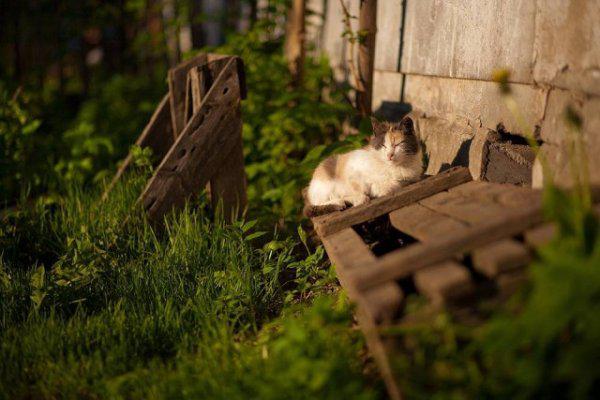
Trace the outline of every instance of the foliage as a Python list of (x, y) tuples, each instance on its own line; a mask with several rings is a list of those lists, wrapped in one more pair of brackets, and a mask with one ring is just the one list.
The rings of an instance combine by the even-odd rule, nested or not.
[[(271, 37), (274, 26), (272, 22), (260, 20), (256, 27), (243, 35), (234, 35), (229, 37), (226, 45), (213, 50), (220, 53), (238, 55), (244, 60), (249, 98), (242, 102), (244, 123), (243, 134), (246, 169), (249, 181), (248, 198), (254, 213), (272, 219), (274, 215), (284, 221), (290, 219), (297, 222), (302, 203), (301, 190), (307, 183), (316, 161), (338, 146), (337, 139), (341, 132), (341, 122), (351, 109), (344, 100), (341, 92), (335, 88), (330, 67), (325, 58), (306, 58), (304, 85), (299, 88), (292, 87), (290, 73), (281, 49), (282, 43), (281, 38), (275, 37), (265, 41), (265, 37)], [(326, 98), (323, 93), (330, 93)]]
[(44, 182), (45, 172), (51, 164), (49, 160), (39, 156), (46, 152), (50, 145), (40, 129), (41, 121), (31, 116), (26, 107), (26, 99), (18, 91), (11, 95), (0, 83), (0, 205), (13, 202), (22, 194), (24, 183), (29, 185), (29, 189), (38, 192)]

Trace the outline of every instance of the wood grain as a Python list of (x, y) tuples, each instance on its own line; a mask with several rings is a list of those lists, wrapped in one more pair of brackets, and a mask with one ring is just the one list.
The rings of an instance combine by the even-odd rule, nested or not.
[(401, 189), (396, 193), (380, 198), (372, 200), (369, 204), (353, 207), (343, 211), (336, 212), (322, 216), (313, 219), (315, 229), (321, 238), (361, 222), (363, 222), (425, 198), (439, 192), (472, 180), (468, 169), (463, 167), (459, 167), (450, 169), (439, 174), (425, 179), (407, 186)]
[(420, 204), (415, 203), (391, 212), (389, 215), (391, 224), (398, 230), (411, 236), (421, 241), (427, 241), (431, 239), (457, 234), (469, 226), (463, 222), (439, 213), (427, 208)]

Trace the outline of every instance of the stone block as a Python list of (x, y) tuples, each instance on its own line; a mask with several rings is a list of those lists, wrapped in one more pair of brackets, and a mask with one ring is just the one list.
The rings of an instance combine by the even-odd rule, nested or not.
[(450, 77), (488, 80), (495, 69), (508, 67), (511, 71), (511, 81), (522, 83), (533, 83), (531, 70), (535, 32), (535, 18), (536, 2), (529, 0), (482, 0), (418, 0), (407, 1), (401, 64), (401, 72)]
[(416, 123), (415, 127), (416, 131), (424, 145), (425, 152), (428, 164), (426, 174), (435, 174), (450, 166), (467, 166), (469, 162), (469, 147), (476, 129), (466, 124), (460, 120), (449, 121), (441, 118), (430, 117), (417, 113), (411, 113)]
[(561, 88), (573, 89), (593, 94), (600, 95), (600, 1), (594, 0), (537, 0), (536, 33), (534, 52), (534, 79), (538, 82), (548, 83)]
[(377, 30), (375, 56), (375, 68), (379, 70), (397, 72), (399, 67), (400, 45), (402, 30), (402, 20), (403, 4), (399, 1), (379, 1), (377, 5)]
[[(507, 131), (513, 134), (522, 134), (522, 129), (514, 116), (509, 112), (500, 94), (498, 85), (493, 82), (446, 78), (415, 75), (407, 75), (404, 84), (404, 101), (412, 106), (416, 110), (422, 111), (427, 115), (452, 120), (458, 118), (462, 118), (472, 125), (477, 127), (481, 126), (495, 131), (498, 124), (502, 123)], [(540, 125), (544, 115), (546, 100), (547, 89), (521, 84), (511, 84), (511, 88), (518, 103), (525, 123), (531, 129)]]

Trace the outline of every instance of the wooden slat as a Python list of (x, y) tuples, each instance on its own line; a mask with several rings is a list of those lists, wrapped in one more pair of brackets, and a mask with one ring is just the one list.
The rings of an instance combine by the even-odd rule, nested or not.
[(213, 176), (228, 155), (227, 149), (231, 150), (238, 143), (241, 122), (239, 82), (235, 58), (231, 58), (213, 85), (203, 101), (199, 112), (195, 114), (168, 153), (149, 182), (140, 199), (151, 221), (160, 223), (164, 215), (172, 209), (181, 207), (189, 197), (200, 190)]
[[(169, 101), (169, 96), (167, 93), (163, 98), (155, 110), (148, 123), (136, 141), (135, 144), (143, 148), (150, 147), (153, 153), (153, 158), (160, 162), (168, 152), (174, 141), (173, 137), (171, 121), (171, 111)], [(113, 179), (103, 194), (103, 198), (105, 198), (127, 169), (133, 160), (130, 153), (122, 163)]]
[(474, 268), (489, 278), (494, 278), (500, 274), (512, 270), (525, 266), (530, 262), (532, 258), (530, 253), (524, 245), (512, 239), (504, 239), (480, 247), (472, 251), (472, 260)]
[(517, 186), (510, 184), (503, 184), (479, 181), (472, 181), (448, 190), (449, 192), (466, 197), (475, 199), (483, 203), (492, 203), (508, 207), (519, 207), (526, 204), (530, 201), (541, 196), (541, 191), (529, 188)]
[(492, 202), (486, 202), (473, 196), (467, 197), (455, 192), (442, 192), (420, 201), (420, 204), (436, 212), (441, 213), (470, 225), (474, 225), (500, 215), (504, 214), (507, 208)]
[(373, 200), (369, 204), (353, 207), (346, 210), (325, 215), (313, 219), (314, 226), (321, 238), (361, 222), (374, 218), (432, 195), (471, 180), (471, 176), (468, 169), (463, 167), (458, 167), (450, 169), (439, 174), (428, 178), (400, 189), (397, 193)]
[(187, 90), (187, 79), (188, 71), (194, 67), (198, 67), (208, 62), (208, 54), (200, 54), (185, 62), (180, 64), (176, 67), (169, 70), (168, 75), (169, 94), (172, 113), (171, 117), (172, 123), (172, 131), (175, 139), (183, 129), (186, 124), (185, 111), (186, 96)]
[(454, 261), (448, 261), (444, 262), (421, 269), (414, 274), (414, 282), (417, 289), (437, 304), (442, 303), (445, 301), (462, 297), (471, 292), (474, 286), (469, 272), (466, 267)]
[(542, 221), (541, 201), (533, 201), (526, 207), (512, 210), (504, 215), (494, 217), (487, 221), (483, 221), (479, 226), (466, 228), (464, 233), (449, 236), (432, 240), (427, 243), (416, 243), (403, 249), (380, 257), (374, 265), (367, 269), (352, 272), (347, 278), (353, 286), (364, 289), (389, 281), (406, 277), (422, 268), (451, 258), (458, 253), (464, 253), (486, 244), (518, 234)]
[(548, 243), (553, 239), (557, 232), (556, 225), (551, 223), (546, 223), (529, 230), (524, 233), (524, 237), (525, 243), (531, 247), (537, 248)]
[(421, 241), (426, 241), (433, 238), (457, 234), (467, 227), (465, 223), (442, 214), (438, 213), (419, 204), (415, 203), (391, 212), (389, 215), (391, 224), (398, 230), (407, 234)]
[(349, 285), (345, 277), (353, 270), (369, 269), (372, 264), (376, 262), (376, 258), (360, 236), (351, 228), (346, 228), (323, 239), (323, 243), (330, 259), (335, 266), (336, 272), (341, 283), (348, 293), (349, 297), (359, 305), (365, 308), (366, 315), (378, 322), (389, 320), (399, 307), (403, 297), (402, 291), (395, 282), (389, 282), (374, 288), (367, 292), (359, 295), (355, 288)]

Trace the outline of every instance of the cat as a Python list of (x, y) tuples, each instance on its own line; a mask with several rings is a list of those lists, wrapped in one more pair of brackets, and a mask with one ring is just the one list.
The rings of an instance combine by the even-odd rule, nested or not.
[(345, 210), (348, 204), (355, 206), (367, 203), (370, 199), (388, 195), (401, 187), (420, 179), (423, 173), (423, 163), (420, 145), (415, 133), (413, 121), (409, 116), (397, 123), (383, 122), (371, 117), (373, 133), (367, 146), (344, 154), (330, 156), (319, 164), (315, 170), (309, 186), (305, 191), (305, 202), (304, 215), (310, 218), (335, 211)]

